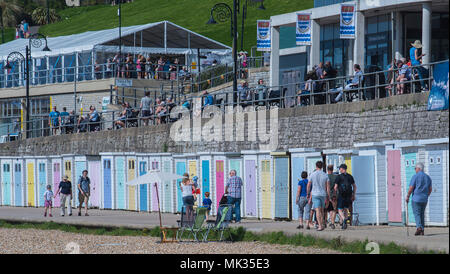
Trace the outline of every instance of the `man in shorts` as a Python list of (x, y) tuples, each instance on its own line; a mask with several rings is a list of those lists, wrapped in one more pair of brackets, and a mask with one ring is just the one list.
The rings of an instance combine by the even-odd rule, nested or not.
[(60, 116), (60, 112), (58, 112), (56, 106), (54, 106), (52, 112), (50, 112), (49, 117), (49, 121), (48, 123), (51, 128), (53, 136), (57, 134), (57, 130), (59, 127), (61, 118)]
[(88, 213), (88, 203), (90, 195), (90, 178), (87, 176), (88, 172), (87, 170), (84, 170), (78, 181), (78, 188), (79, 192), (78, 195), (79, 205), (79, 209), (78, 216), (81, 216), (81, 209), (84, 201), (85, 207), (85, 216), (89, 216)]
[[(328, 165), (327, 168), (327, 172), (330, 183), (330, 200), (328, 204), (328, 206), (326, 210), (328, 212), (330, 219), (330, 223), (331, 221), (330, 227), (335, 230), (335, 220), (337, 212), (337, 199), (336, 192), (334, 188), (337, 175), (333, 173), (334, 166), (332, 165)], [(325, 222), (327, 219), (327, 213), (325, 213)]]
[(324, 230), (324, 222), (323, 211), (330, 195), (329, 194), (329, 180), (327, 174), (322, 170), (323, 166), (323, 161), (316, 161), (316, 169), (310, 176), (307, 188), (308, 195), (307, 195), (309, 203), (312, 204), (312, 208), (316, 211), (317, 220), (319, 224), (317, 231), (321, 231)]
[(151, 112), (151, 102), (152, 102), (149, 96), (150, 96), (150, 92), (148, 91), (145, 92), (145, 98), (144, 96), (141, 100), (140, 109), (141, 107), (141, 113), (142, 117), (141, 118), (143, 121), (145, 126), (147, 126), (149, 124), (149, 120), (152, 113)]
[(356, 185), (353, 176), (347, 173), (347, 167), (345, 164), (341, 164), (339, 168), (340, 169), (340, 173), (335, 180), (335, 184), (334, 188), (337, 193), (337, 206), (340, 218), (341, 226), (342, 230), (347, 228), (347, 211), (351, 206), (355, 199), (356, 189)]

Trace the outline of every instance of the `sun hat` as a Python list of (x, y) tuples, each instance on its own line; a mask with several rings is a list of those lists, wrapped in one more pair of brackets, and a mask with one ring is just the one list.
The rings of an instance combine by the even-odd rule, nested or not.
[(422, 48), (422, 45), (420, 40), (416, 40), (415, 42), (411, 44), (412, 46), (419, 49)]
[(68, 179), (69, 178), (66, 174), (65, 176), (64, 174), (63, 179)]

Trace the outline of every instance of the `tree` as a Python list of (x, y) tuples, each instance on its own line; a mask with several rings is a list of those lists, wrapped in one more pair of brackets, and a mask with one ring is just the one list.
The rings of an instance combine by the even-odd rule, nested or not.
[(19, 0), (0, 0), (0, 7), (1, 23), (2, 27), (4, 26), (8, 27), (12, 27), (16, 26), (17, 22), (17, 17), (23, 12), (23, 8)]
[[(41, 8), (41, 7), (35, 9), (32, 14), (32, 19), (34, 23), (41, 25), (47, 24), (47, 8)], [(60, 19), (55, 9), (49, 9), (49, 17), (50, 23), (53, 23), (59, 20)]]

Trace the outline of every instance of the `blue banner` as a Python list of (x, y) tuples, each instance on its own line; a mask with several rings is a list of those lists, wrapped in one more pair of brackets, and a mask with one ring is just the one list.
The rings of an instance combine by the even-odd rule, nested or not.
[(353, 4), (341, 4), (340, 21), (340, 38), (343, 39), (355, 39), (355, 21), (356, 13), (355, 15), (356, 6)]
[(433, 73), (433, 80), (431, 89), (428, 100), (428, 110), (430, 111), (441, 110), (445, 110), (449, 109), (449, 61), (441, 63), (434, 66)]
[(270, 25), (270, 20), (258, 20), (257, 23), (257, 51), (269, 51), (271, 50), (271, 46)]
[(296, 36), (296, 45), (311, 45), (311, 14), (309, 13), (297, 13), (297, 17)]

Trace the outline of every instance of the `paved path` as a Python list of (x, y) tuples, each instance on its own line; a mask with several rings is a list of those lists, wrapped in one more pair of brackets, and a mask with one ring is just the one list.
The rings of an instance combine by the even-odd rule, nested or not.
[[(340, 236), (344, 241), (364, 240), (366, 239), (380, 243), (387, 243), (394, 242), (399, 245), (404, 246), (412, 250), (432, 250), (449, 252), (449, 228), (425, 228), (426, 235), (418, 237), (414, 236), (415, 228), (409, 226), (409, 236), (406, 236), (406, 227), (380, 226), (364, 226), (350, 227), (344, 231), (337, 229), (333, 230), (329, 228), (321, 232), (313, 230), (300, 230), (296, 229), (297, 223), (293, 222), (264, 220), (258, 220), (244, 219), (239, 225), (233, 224), (231, 226), (241, 226), (252, 232), (259, 233), (274, 232), (281, 231), (290, 235), (301, 232), (305, 234), (330, 239)], [(159, 218), (157, 213), (150, 213), (110, 210), (90, 210), (88, 217), (84, 216), (78, 217), (74, 209), (74, 216), (60, 217), (58, 208), (54, 212), (54, 217), (50, 218), (43, 218), (43, 208), (29, 208), (7, 207), (0, 207), (0, 220), (32, 221), (36, 222), (51, 221), (59, 223), (74, 224), (89, 226), (110, 227), (151, 228), (159, 225)], [(166, 213), (162, 215), (163, 225), (168, 226), (176, 226), (179, 215)]]

